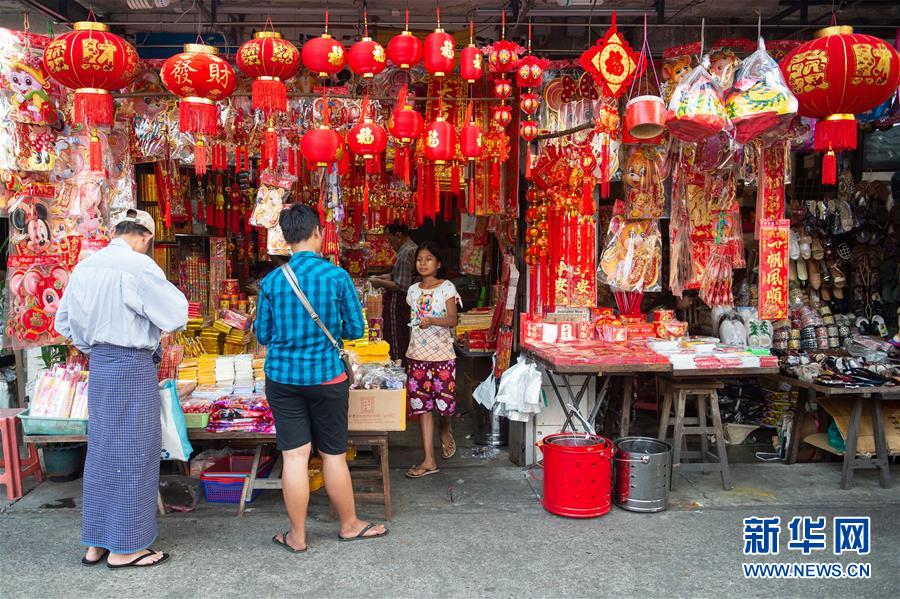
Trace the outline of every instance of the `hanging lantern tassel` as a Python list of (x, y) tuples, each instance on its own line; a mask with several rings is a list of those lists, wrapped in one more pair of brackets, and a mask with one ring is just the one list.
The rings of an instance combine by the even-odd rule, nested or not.
[(98, 133), (96, 130), (90, 135), (89, 151), (90, 170), (96, 172), (103, 171), (102, 149)]
[(460, 179), (461, 173), (458, 163), (454, 162), (453, 166), (451, 170), (451, 191), (457, 195), (461, 193), (460, 183)]
[(370, 194), (369, 185), (369, 177), (365, 175), (364, 179), (363, 198), (363, 218), (367, 218), (369, 211), (369, 198)]
[(295, 153), (292, 148), (288, 153), (288, 170), (289, 174), (293, 175), (297, 175), (296, 168), (296, 158)]
[(406, 163), (406, 159), (405, 146), (395, 146), (394, 155), (394, 176), (398, 178), (402, 176), (408, 185), (406, 177), (407, 168)]
[(277, 77), (261, 76), (254, 79), (252, 85), (252, 96), (254, 108), (261, 107), (271, 110), (284, 112), (287, 107), (286, 84)]
[(525, 150), (525, 176), (526, 180), (531, 180), (531, 159), (530, 142), (526, 143)]
[(473, 160), (468, 166), (468, 208), (467, 213), (473, 216), (475, 215), (476, 197), (476, 191), (477, 167)]
[(278, 158), (278, 137), (274, 126), (271, 122), (265, 133), (265, 145), (266, 163), (269, 168), (274, 168), (277, 166)]
[(198, 137), (194, 148), (195, 170), (196, 175), (201, 176), (205, 174), (207, 170), (207, 152), (205, 144), (202, 137)]
[(594, 200), (593, 195), (595, 184), (593, 177), (589, 175), (584, 176), (582, 188), (582, 208), (581, 213), (586, 216), (593, 215), (594, 211)]
[(491, 186), (496, 189), (499, 189), (500, 185), (500, 162), (494, 159), (491, 163), (491, 169), (490, 174), (491, 182)]
[(239, 173), (242, 172), (242, 160), (243, 146), (237, 146), (235, 152), (235, 173)]
[[(602, 145), (601, 156), (602, 163), (601, 170), (601, 197), (605, 199), (609, 197), (610, 191), (610, 154), (609, 141), (607, 138)], [(590, 213), (593, 214), (593, 208)]]
[(836, 185), (836, 154), (830, 150), (823, 156), (822, 165), (822, 185)]
[(424, 162), (420, 159), (417, 163), (417, 199), (416, 214), (417, 224), (420, 225), (424, 222), (425, 206), (425, 192), (426, 184), (424, 172)]

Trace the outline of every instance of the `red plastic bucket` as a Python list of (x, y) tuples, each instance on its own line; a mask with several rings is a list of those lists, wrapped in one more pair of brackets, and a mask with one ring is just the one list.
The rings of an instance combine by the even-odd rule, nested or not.
[(586, 433), (569, 432), (549, 435), (536, 444), (543, 452), (544, 480), (543, 507), (553, 514), (575, 518), (589, 518), (602, 516), (611, 510), (612, 458), (615, 452), (614, 444), (606, 438)]

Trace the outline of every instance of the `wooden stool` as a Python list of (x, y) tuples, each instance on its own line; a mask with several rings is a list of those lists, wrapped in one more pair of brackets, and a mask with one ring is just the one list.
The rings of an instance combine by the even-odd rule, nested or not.
[[(678, 382), (671, 380), (665, 380), (666, 389), (658, 436), (660, 440), (666, 440), (673, 400), (675, 405), (675, 419), (673, 437), (673, 475), (670, 479), (670, 488), (674, 490), (676, 469), (683, 471), (720, 472), (723, 488), (727, 490), (732, 488), (723, 428), (720, 414), (717, 390), (723, 388), (723, 384), (716, 381), (702, 381)], [(696, 435), (700, 437), (701, 451), (687, 451), (687, 435)], [(697, 417), (685, 417), (685, 409), (687, 402), (692, 399), (697, 401)], [(715, 434), (716, 442), (716, 456), (709, 452), (707, 434)], [(711, 414), (712, 426), (708, 426), (707, 415), (708, 409)], [(701, 462), (697, 463), (687, 462), (693, 458), (701, 458)]]
[(27, 444), (28, 456), (23, 460), (20, 455), (20, 451), (17, 430), (18, 414), (25, 411), (24, 409), (0, 409), (0, 448), (2, 452), (0, 459), (0, 467), (3, 471), (0, 475), (0, 484), (6, 485), (7, 497), (11, 500), (16, 500), (24, 495), (22, 479), (33, 474), (39, 483), (44, 480), (36, 447), (32, 444)]

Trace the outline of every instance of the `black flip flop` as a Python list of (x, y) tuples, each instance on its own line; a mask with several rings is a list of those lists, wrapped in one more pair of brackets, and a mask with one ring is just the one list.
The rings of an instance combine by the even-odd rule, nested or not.
[(143, 560), (157, 553), (156, 551), (148, 550), (150, 552), (144, 554), (125, 564), (118, 565), (114, 565), (107, 562), (107, 567), (110, 569), (137, 568), (144, 568), (157, 566), (167, 562), (170, 556), (168, 553), (162, 553), (162, 557), (155, 562), (144, 564), (138, 563)]
[(273, 543), (279, 546), (292, 553), (304, 553), (309, 549), (308, 545), (303, 549), (296, 549), (290, 546), (287, 542), (287, 537), (290, 531), (290, 530), (283, 532), (282, 541), (279, 541), (276, 534), (272, 539)]
[(373, 535), (366, 535), (364, 534), (376, 526), (378, 526), (374, 523), (368, 523), (356, 536), (348, 538), (342, 537), (339, 533), (338, 538), (340, 542), (349, 542), (361, 540), (366, 540), (380, 538), (388, 535), (389, 531), (387, 528), (384, 533)]
[(104, 549), (101, 555), (101, 557), (95, 560), (89, 560), (84, 556), (81, 560), (82, 565), (87, 566), (96, 566), (107, 558), (110, 553), (109, 549)]

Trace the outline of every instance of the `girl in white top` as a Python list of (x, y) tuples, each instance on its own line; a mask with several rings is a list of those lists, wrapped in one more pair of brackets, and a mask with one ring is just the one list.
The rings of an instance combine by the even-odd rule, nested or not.
[(442, 457), (447, 460), (455, 454), (456, 447), (451, 428), (451, 420), (456, 408), (455, 387), (455, 353), (453, 345), (453, 329), (457, 323), (457, 306), (462, 304), (455, 286), (449, 281), (441, 278), (443, 268), (439, 246), (427, 241), (419, 247), (416, 253), (416, 269), (422, 281), (411, 286), (407, 294), (407, 301), (411, 309), (411, 336), (406, 356), (408, 377), (407, 388), (410, 415), (418, 417), (425, 459), (406, 473), (409, 478), (421, 478), (439, 471), (433, 449), (434, 421), (430, 413), (436, 410), (440, 418)]

